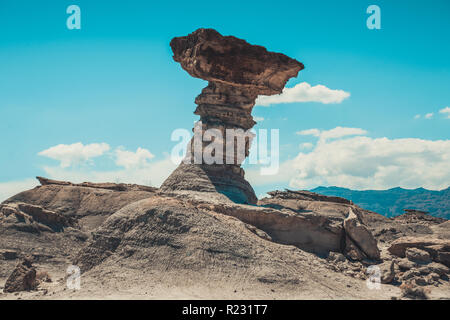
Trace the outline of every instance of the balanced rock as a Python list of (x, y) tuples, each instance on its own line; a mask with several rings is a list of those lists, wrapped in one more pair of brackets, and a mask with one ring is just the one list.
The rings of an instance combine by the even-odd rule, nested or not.
[[(249, 131), (255, 124), (251, 112), (258, 95), (269, 95), (280, 94), (289, 79), (297, 76), (298, 72), (304, 68), (303, 64), (280, 53), (269, 52), (262, 46), (251, 45), (245, 41), (232, 36), (224, 36), (212, 29), (199, 29), (187, 36), (173, 38), (170, 45), (174, 54), (173, 58), (193, 77), (205, 79), (210, 83), (195, 100), (198, 106), (194, 113), (200, 116), (200, 121), (196, 124), (199, 134), (194, 136), (187, 151), (187, 155), (183, 162), (161, 186), (162, 191), (189, 190), (207, 192), (220, 192), (236, 203), (256, 204), (257, 200), (252, 187), (244, 178), (244, 171), (240, 166), (248, 155), (253, 135)], [(204, 133), (210, 129), (216, 133), (214, 142), (220, 143), (221, 147), (209, 153), (215, 160), (210, 162), (204, 158), (209, 142), (203, 141)]]

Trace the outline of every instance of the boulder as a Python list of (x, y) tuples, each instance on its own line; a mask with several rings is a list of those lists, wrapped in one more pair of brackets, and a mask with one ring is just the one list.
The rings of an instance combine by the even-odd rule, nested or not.
[(36, 269), (32, 265), (32, 260), (29, 258), (24, 258), (15, 268), (11, 274), (8, 278), (5, 284), (4, 291), (9, 293), (23, 291), (28, 291), (36, 289), (38, 283), (36, 279)]
[(406, 257), (411, 261), (418, 263), (427, 263), (431, 262), (431, 258), (430, 254), (426, 251), (416, 248), (407, 248), (405, 252)]
[(429, 284), (427, 280), (426, 279), (421, 277), (418, 277), (414, 279), (416, 285), (423, 286), (425, 286)]
[(349, 212), (347, 217), (344, 221), (343, 225), (346, 234), (355, 244), (368, 258), (376, 260), (380, 259), (380, 252), (377, 245), (377, 241), (367, 227), (362, 224), (358, 218), (358, 216), (353, 212), (352, 208), (349, 208)]
[(409, 270), (417, 266), (418, 265), (414, 262), (404, 258), (397, 261), (397, 265), (399, 266), (400, 270), (404, 271)]
[(390, 283), (394, 280), (395, 276), (395, 265), (394, 261), (386, 261), (382, 263), (378, 265), (377, 265), (380, 269), (381, 279), (381, 283), (386, 284)]
[(345, 262), (346, 260), (345, 256), (341, 253), (337, 252), (330, 252), (328, 255), (327, 260), (337, 262)]
[(343, 253), (349, 258), (352, 260), (359, 261), (363, 260), (367, 258), (366, 254), (361, 250), (358, 247), (351, 238), (346, 235), (345, 236), (345, 245)]

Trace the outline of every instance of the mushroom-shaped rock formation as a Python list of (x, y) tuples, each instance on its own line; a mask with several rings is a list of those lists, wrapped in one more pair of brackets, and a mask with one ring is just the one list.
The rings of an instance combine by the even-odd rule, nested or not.
[[(240, 165), (249, 154), (252, 136), (249, 131), (256, 123), (253, 119), (251, 112), (258, 95), (269, 95), (280, 94), (289, 79), (297, 76), (298, 72), (304, 68), (303, 64), (280, 53), (269, 52), (263, 46), (251, 45), (244, 40), (231, 36), (224, 36), (212, 29), (199, 29), (187, 36), (173, 38), (170, 45), (174, 54), (173, 58), (192, 76), (209, 82), (195, 101), (198, 106), (194, 113), (200, 116), (200, 120), (197, 124), (200, 132), (200, 148), (196, 149), (196, 134), (192, 139), (185, 159), (160, 187), (164, 191), (189, 190), (207, 192), (219, 192), (225, 195), (231, 200), (238, 203), (256, 204), (257, 200), (253, 189), (244, 178), (244, 171)], [(213, 142), (221, 142), (221, 148), (213, 150), (214, 162), (204, 161), (205, 150), (211, 142), (202, 140), (204, 132), (210, 129), (220, 132), (221, 139), (215, 134)]]

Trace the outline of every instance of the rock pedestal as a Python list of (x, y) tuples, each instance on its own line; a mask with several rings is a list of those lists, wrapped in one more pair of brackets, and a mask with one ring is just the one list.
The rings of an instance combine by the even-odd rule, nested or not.
[[(161, 186), (162, 191), (189, 190), (207, 192), (220, 192), (236, 203), (256, 204), (257, 199), (251, 186), (245, 179), (241, 164), (248, 155), (251, 144), (252, 135), (249, 131), (256, 123), (253, 119), (251, 112), (258, 95), (272, 95), (281, 93), (287, 81), (304, 68), (303, 64), (282, 54), (267, 51), (264, 47), (253, 45), (232, 36), (223, 36), (213, 29), (199, 29), (187, 36), (173, 38), (170, 44), (174, 54), (173, 58), (192, 76), (209, 82), (195, 101), (198, 106), (194, 113), (200, 116), (199, 128), (202, 136), (208, 128), (221, 135), (221, 140), (216, 136), (210, 141), (201, 140), (199, 148), (195, 148), (195, 134), (188, 148), (187, 157)], [(207, 148), (215, 138), (223, 142), (221, 150), (215, 149), (212, 154), (216, 160), (212, 163), (205, 159), (205, 154), (211, 154)], [(232, 128), (235, 135), (226, 135)]]

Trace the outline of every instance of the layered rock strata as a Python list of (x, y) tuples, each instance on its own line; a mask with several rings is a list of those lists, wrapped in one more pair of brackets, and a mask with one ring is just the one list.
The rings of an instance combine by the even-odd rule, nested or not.
[[(253, 119), (251, 112), (258, 95), (269, 95), (280, 94), (289, 79), (297, 76), (298, 72), (304, 68), (303, 64), (282, 54), (267, 51), (264, 47), (253, 45), (232, 36), (223, 36), (213, 29), (200, 29), (186, 36), (173, 38), (170, 45), (174, 54), (173, 58), (192, 76), (209, 82), (195, 101), (198, 106), (194, 113), (200, 116), (200, 121), (195, 125), (200, 134), (195, 134), (188, 148), (187, 156), (182, 163), (161, 186), (162, 191), (186, 190), (203, 191), (218, 191), (237, 203), (256, 204), (257, 199), (251, 186), (245, 179), (241, 164), (249, 154), (252, 136), (249, 131), (256, 123)], [(207, 149), (211, 142), (220, 143), (221, 148)], [(204, 134), (207, 130), (215, 136), (207, 138)]]

